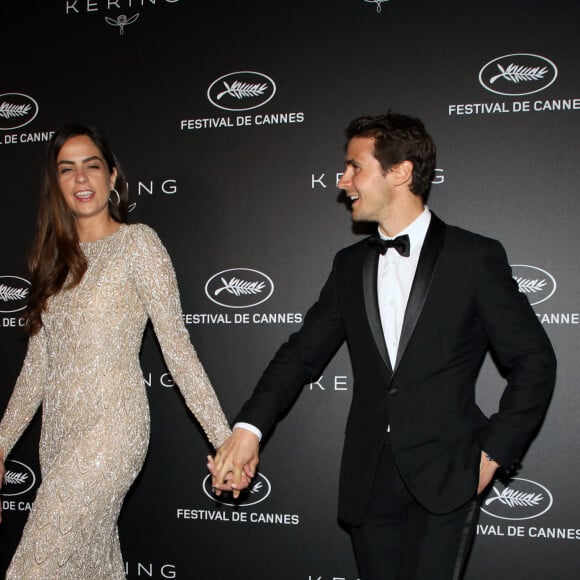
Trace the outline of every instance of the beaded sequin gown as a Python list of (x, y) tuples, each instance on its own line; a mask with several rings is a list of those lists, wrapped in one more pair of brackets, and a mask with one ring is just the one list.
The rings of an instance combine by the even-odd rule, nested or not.
[(179, 293), (173, 268), (166, 250), (153, 230), (142, 224), (124, 226), (108, 237), (80, 245), (88, 260), (88, 269), (79, 285), (71, 290), (62, 291), (49, 300), (41, 331), (30, 339), (27, 356), (0, 427), (0, 447), (8, 453), (40, 405), (43, 409), (40, 454), (42, 481), (20, 543), (6, 577), (11, 580), (35, 579), (123, 580), (125, 576), (118, 536), (117, 521), (124, 497), (142, 467), (149, 441), (149, 415), (147, 398), (138, 357), (147, 318), (151, 318), (167, 364), (187, 403), (214, 446), (219, 446), (230, 433), (228, 424), (204, 370), (197, 357), (182, 321)]

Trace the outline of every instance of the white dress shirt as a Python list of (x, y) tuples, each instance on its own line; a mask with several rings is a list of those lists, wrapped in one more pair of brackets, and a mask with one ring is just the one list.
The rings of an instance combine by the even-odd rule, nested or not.
[[(424, 211), (406, 228), (396, 236), (408, 235), (410, 240), (410, 255), (406, 257), (400, 255), (396, 249), (390, 247), (379, 259), (377, 279), (377, 288), (379, 311), (384, 337), (392, 367), (395, 367), (398, 348), (405, 312), (423, 243), (431, 220), (431, 213), (426, 206)], [(379, 234), (382, 239), (393, 239), (386, 236), (379, 226)]]
[[(431, 219), (430, 210), (425, 206), (424, 211), (408, 226), (395, 237), (407, 234), (410, 240), (410, 253), (408, 257), (401, 256), (397, 250), (389, 247), (384, 255), (380, 255), (379, 260), (377, 278), (377, 289), (379, 310), (382, 328), (392, 369), (395, 367), (402, 326), (409, 295), (416, 271), (420, 254)], [(393, 239), (385, 235), (379, 225), (378, 232), (381, 239)], [(390, 424), (386, 429), (390, 433)]]

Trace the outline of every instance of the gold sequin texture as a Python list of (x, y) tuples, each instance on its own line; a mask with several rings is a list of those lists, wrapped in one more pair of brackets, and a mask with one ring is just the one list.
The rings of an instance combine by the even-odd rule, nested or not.
[(117, 521), (124, 497), (142, 467), (149, 442), (149, 409), (139, 358), (139, 353), (147, 318), (151, 319), (167, 365), (190, 408), (215, 448), (230, 435), (230, 429), (213, 389), (192, 345), (183, 321), (177, 282), (170, 258), (155, 232), (144, 224), (122, 225), (114, 234), (95, 242), (80, 244), (88, 260), (88, 269), (77, 288), (60, 292), (49, 300), (41, 331), (30, 339), (26, 358), (0, 427), (0, 446), (8, 454), (41, 403), (43, 412), (39, 454), (41, 463), (42, 481), (21, 540), (6, 577), (10, 580), (87, 579), (125, 580), (125, 574), (118, 536)]

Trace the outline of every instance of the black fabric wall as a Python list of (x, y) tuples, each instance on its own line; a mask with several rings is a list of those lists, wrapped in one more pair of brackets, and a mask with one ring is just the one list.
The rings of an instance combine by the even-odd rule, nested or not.
[[(50, 133), (70, 120), (95, 124), (108, 136), (130, 180), (131, 222), (144, 222), (156, 229), (172, 256), (180, 284), (186, 325), (229, 418), (233, 418), (280, 342), (297, 329), (327, 276), (334, 252), (365, 235), (365, 228), (354, 228), (335, 182), (343, 167), (344, 128), (353, 117), (390, 110), (421, 116), (438, 144), (438, 168), (428, 204), (447, 221), (503, 241), (522, 291), (526, 292), (555, 346), (560, 364), (556, 392), (542, 430), (510, 486), (496, 485), (484, 503), (467, 579), (576, 579), (579, 573), (580, 507), (578, 500), (579, 377), (578, 222), (580, 107), (578, 4), (561, 0), (484, 2), (399, 0), (194, 2), (185, 0), (21, 0), (1, 4), (0, 149), (0, 410), (6, 405), (27, 345), (19, 327), (28, 285), (26, 257), (34, 231), (40, 164)], [(263, 450), (260, 478), (239, 507), (216, 501), (208, 495), (204, 456), (211, 450), (170, 379), (151, 330), (147, 331), (142, 352), (142, 365), (151, 406), (152, 432), (148, 461), (126, 502), (119, 525), (128, 578), (329, 580), (358, 578), (348, 536), (335, 521), (338, 469), (352, 379), (346, 348), (339, 350), (318, 381), (306, 386)], [(39, 416), (6, 463), (11, 475), (3, 490), (4, 522), (0, 528), (0, 570), (8, 566), (39, 481), (37, 451)], [(478, 399), (486, 413), (495, 410), (504, 383), (491, 362), (486, 362), (478, 386)]]

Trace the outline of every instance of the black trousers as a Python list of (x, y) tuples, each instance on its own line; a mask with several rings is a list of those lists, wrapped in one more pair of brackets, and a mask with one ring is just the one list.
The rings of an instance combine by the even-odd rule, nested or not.
[(390, 444), (385, 444), (375, 479), (366, 518), (361, 526), (350, 528), (360, 580), (459, 580), (462, 576), (475, 534), (479, 510), (479, 499), (475, 497), (471, 502), (450, 513), (441, 515), (429, 512), (414, 499), (402, 480), (394, 461)]

